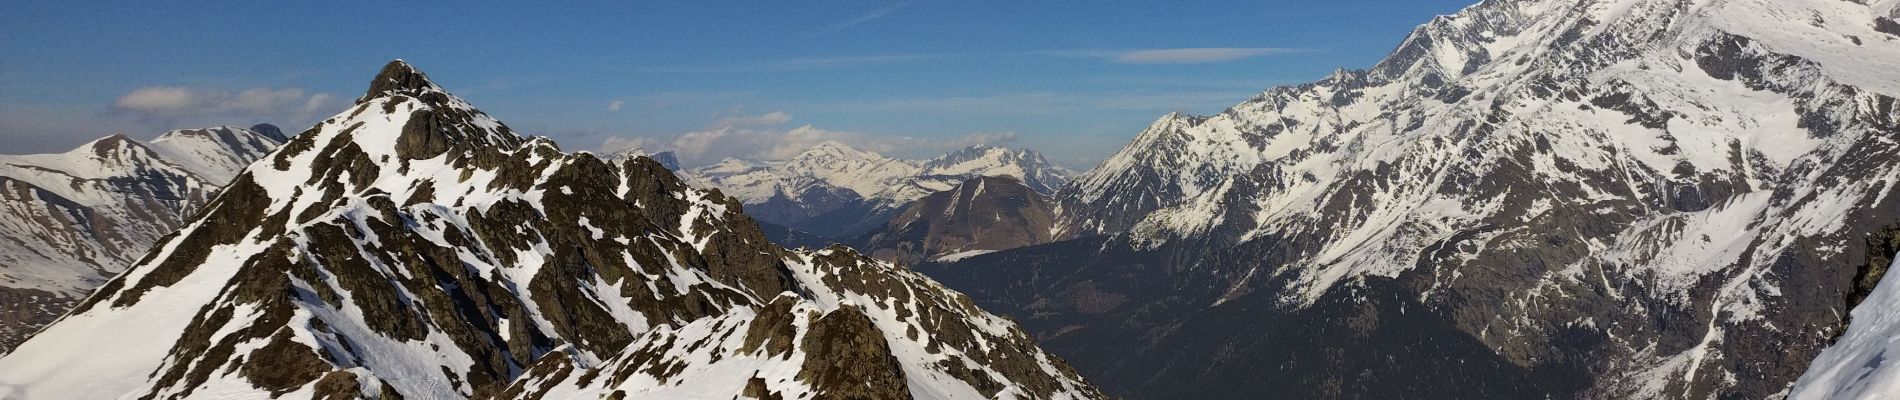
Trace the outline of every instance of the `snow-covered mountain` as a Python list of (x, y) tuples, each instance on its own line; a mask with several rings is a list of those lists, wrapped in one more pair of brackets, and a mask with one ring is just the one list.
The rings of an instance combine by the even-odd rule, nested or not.
[(1900, 2), (1817, 0), (1489, 0), (1420, 26), (1386, 59), (1366, 71), (1340, 71), (1315, 83), (1272, 89), (1214, 116), (1166, 115), (1057, 196), (1059, 234), (1079, 240), (1008, 251), (930, 272), (990, 309), (1013, 314), (1052, 349), (1117, 394), (1140, 398), (1262, 397), (1767, 398), (1783, 392), (1842, 328), (1848, 308), (1878, 280), (1900, 221), (1900, 196), (1890, 196), (1900, 174), (1900, 78), (1891, 66), (1900, 64)]
[(969, 179), (952, 189), (935, 193), (912, 203), (883, 227), (868, 233), (854, 242), (854, 246), (877, 258), (908, 265), (928, 261), (952, 261), (976, 255), (1049, 242), (1052, 238), (1053, 206), (1046, 196), (1011, 176), (994, 177), (983, 176)]
[(223, 127), (167, 132), (147, 144), (119, 135), (92, 141), (62, 154), (0, 155), (0, 207), (7, 211), (0, 214), (0, 354), (64, 312), (85, 295), (127, 267), (155, 241), (174, 230), (244, 166), (264, 155), (286, 140), (272, 125), (259, 125), (252, 128)]
[(921, 276), (840, 247), (793, 251), (768, 243), (735, 199), (687, 186), (650, 157), (609, 162), (587, 153), (566, 153), (544, 138), (528, 139), (437, 86), (405, 62), (387, 64), (354, 107), (318, 125), (242, 171), (199, 213), (77, 308), (0, 360), (0, 397), (31, 399), (151, 398), (678, 398), (692, 396), (712, 398), (1102, 398), (1101, 394), (1005, 319), (985, 313), (964, 297)]
[[(1051, 194), (1067, 183), (1072, 173), (1048, 162), (1040, 153), (1026, 149), (1012, 149), (990, 146), (970, 146), (920, 163), (920, 172), (915, 184), (928, 193), (945, 191), (975, 177), (1012, 177), (1038, 193)], [(913, 191), (906, 195), (914, 195)]]
[(964, 180), (981, 176), (1009, 176), (1022, 180), (1038, 191), (1050, 193), (1067, 182), (1068, 172), (1050, 163), (1035, 151), (987, 146), (972, 146), (929, 160), (916, 161), (892, 158), (833, 141), (818, 144), (788, 160), (778, 161), (756, 161), (729, 159), (713, 165), (682, 171), (681, 175), (694, 186), (716, 188), (745, 202), (747, 213), (765, 221), (825, 237), (853, 235), (881, 226), (910, 203), (930, 194), (952, 189)]

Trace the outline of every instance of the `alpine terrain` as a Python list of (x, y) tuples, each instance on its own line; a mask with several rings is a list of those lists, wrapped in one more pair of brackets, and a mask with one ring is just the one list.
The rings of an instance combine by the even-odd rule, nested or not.
[(440, 88), (405, 62), (388, 63), (354, 107), (313, 127), (238, 173), (200, 212), (68, 314), (0, 360), (0, 398), (49, 399), (138, 398), (774, 398), (1103, 398), (1101, 394), (1009, 321), (978, 309), (969, 299), (922, 276), (839, 247), (793, 251), (770, 244), (736, 201), (715, 190), (692, 189), (649, 157), (610, 162), (588, 153), (566, 153), (544, 138), (528, 139)]
[(1273, 89), (1213, 116), (1167, 115), (1054, 197), (1058, 241), (921, 269), (993, 310), (1014, 316), (1047, 347), (1115, 395), (1136, 398), (1775, 398), (1787, 394), (1814, 358), (1868, 313), (1849, 313), (1881, 280), (1900, 243), (1900, 102), (1900, 0), (1489, 0), (1420, 26), (1384, 60), (1364, 71), (1342, 71), (1314, 83)]
[(950, 190), (967, 179), (984, 176), (1012, 176), (1040, 193), (1052, 193), (1067, 182), (1068, 172), (1046, 161), (1042, 155), (1032, 150), (1017, 150), (988, 146), (972, 146), (929, 160), (919, 161), (895, 159), (829, 140), (814, 146), (788, 160), (778, 161), (753, 161), (730, 159), (708, 166), (682, 171), (683, 179), (697, 187), (716, 188), (743, 201), (749, 212), (761, 220), (820, 237), (841, 238), (860, 235), (883, 226), (911, 203), (933, 193)]
[(1052, 205), (1046, 196), (1012, 177), (1006, 176), (995, 177), (983, 176), (969, 179), (951, 190), (935, 193), (913, 202), (883, 227), (864, 235), (856, 245), (875, 257), (907, 265), (930, 261), (952, 261), (996, 251), (1050, 242), (1053, 220)]
[(1852, 321), (1843, 335), (1817, 357), (1806, 373), (1799, 378), (1787, 398), (1807, 400), (1834, 399), (1882, 399), (1900, 391), (1900, 370), (1888, 360), (1896, 349), (1895, 341), (1900, 337), (1900, 292), (1900, 274), (1885, 274), (1878, 285), (1851, 312)]
[(6, 353), (38, 329), (63, 314), (94, 289), (128, 267), (157, 240), (181, 226), (244, 166), (263, 156), (287, 139), (273, 125), (261, 124), (251, 128), (227, 127), (170, 131), (146, 144), (119, 134), (99, 139), (62, 154), (0, 155), (0, 229), (0, 354)]

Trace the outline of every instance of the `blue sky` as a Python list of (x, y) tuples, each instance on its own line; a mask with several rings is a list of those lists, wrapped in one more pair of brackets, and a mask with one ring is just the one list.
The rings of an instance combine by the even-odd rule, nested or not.
[(1314, 80), (1337, 68), (1366, 68), (1395, 46), (1413, 26), (1462, 7), (1470, 0), (1275, 1), (1151, 2), (1014, 1), (665, 2), (575, 3), (482, 2), (471, 4), (336, 2), (165, 2), (163, 8), (134, 8), (118, 2), (5, 2), (0, 11), (0, 153), (58, 151), (113, 132), (147, 138), (167, 129), (223, 124), (277, 123), (292, 133), (348, 106), (384, 61), (406, 58), (448, 89), (523, 132), (553, 137), (570, 151), (632, 146), (682, 150), (689, 165), (729, 156), (776, 157), (818, 140), (840, 140), (897, 156), (922, 157), (974, 142), (1033, 148), (1068, 166), (1087, 169), (1166, 112), (1213, 113), (1273, 86)]

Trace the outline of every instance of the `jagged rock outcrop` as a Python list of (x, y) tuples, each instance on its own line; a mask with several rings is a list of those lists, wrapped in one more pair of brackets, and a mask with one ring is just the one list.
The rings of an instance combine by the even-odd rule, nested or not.
[(444, 90), (405, 62), (388, 64), (354, 107), (317, 125), (237, 175), (196, 217), (59, 321), (0, 360), (0, 387), (24, 399), (277, 397), (282, 398), (664, 398), (683, 393), (724, 398), (745, 394), (827, 398), (877, 397), (1074, 399), (1103, 396), (1006, 320), (978, 310), (968, 299), (915, 274), (840, 248), (793, 252), (767, 242), (736, 201), (715, 191), (693, 189), (648, 157), (609, 162), (587, 153), (566, 153), (544, 138), (527, 139)]

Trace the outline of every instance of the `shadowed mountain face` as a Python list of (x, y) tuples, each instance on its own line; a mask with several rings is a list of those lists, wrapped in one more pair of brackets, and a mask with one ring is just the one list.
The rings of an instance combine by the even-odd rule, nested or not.
[(586, 153), (567, 154), (545, 139), (528, 139), (437, 86), (414, 68), (398, 60), (385, 67), (355, 106), (305, 132), (242, 171), (194, 217), (77, 308), (0, 360), (0, 397), (27, 399), (280, 397), (287, 398), (678, 398), (688, 396), (779, 398), (1102, 398), (1101, 394), (1007, 320), (978, 310), (970, 300), (924, 277), (840, 248), (791, 251), (770, 243), (733, 198), (687, 186), (664, 167), (646, 156), (611, 163)]
[(170, 131), (147, 144), (119, 135), (96, 140), (62, 154), (0, 155), (0, 209), (7, 211), (0, 214), (0, 355), (64, 313), (88, 293), (124, 269), (158, 239), (179, 227), (242, 167), (268, 153), (286, 139), (273, 125), (261, 124), (250, 129), (227, 127)]
[(1115, 394), (1136, 398), (1250, 398), (1274, 395), (1323, 398), (1448, 397), (1571, 398), (1770, 398), (1783, 391), (1842, 329), (1847, 311), (1881, 279), (1900, 223), (1900, 196), (1890, 195), (1900, 175), (1900, 82), (1888, 67), (1900, 62), (1900, 37), (1879, 29), (1900, 3), (1805, 0), (1490, 0), (1421, 26), (1388, 58), (1367, 71), (1342, 71), (1315, 83), (1273, 89), (1214, 116), (1166, 116), (1056, 195), (1057, 237), (1080, 239), (984, 255), (950, 265), (918, 267), (990, 308), (1015, 316), (1050, 348)]
[(978, 177), (966, 181), (951, 190), (936, 193), (914, 202), (883, 227), (860, 238), (857, 247), (877, 258), (907, 265), (928, 261), (948, 261), (990, 252), (1049, 242), (1053, 220), (1052, 205), (1048, 199), (1019, 180), (1009, 177)]

